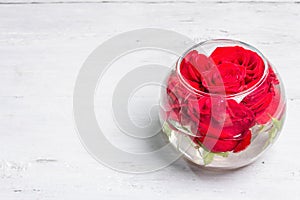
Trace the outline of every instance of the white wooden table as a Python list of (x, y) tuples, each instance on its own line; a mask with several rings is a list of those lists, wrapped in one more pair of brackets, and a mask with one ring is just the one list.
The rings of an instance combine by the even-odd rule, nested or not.
[[(91, 0), (87, 1), (66, 0), (62, 1), (52, 0), (0, 0), (0, 200), (15, 199), (29, 200), (38, 199), (187, 199), (299, 199), (300, 173), (300, 136), (298, 128), (300, 116), (300, 70), (299, 63), (300, 41), (300, 4), (293, 1), (238, 1), (165, 1), (153, 0), (135, 1), (131, 0), (123, 1), (114, 0), (104, 1)], [(288, 108), (286, 124), (279, 140), (265, 155), (252, 165), (239, 170), (223, 173), (214, 173), (200, 169), (180, 159), (172, 165), (157, 172), (138, 175), (116, 172), (96, 162), (84, 149), (76, 133), (72, 112), (72, 97), (74, 84), (80, 67), (91, 51), (104, 41), (121, 32), (148, 27), (163, 28), (179, 32), (199, 41), (215, 38), (232, 38), (248, 42), (262, 51), (277, 68), (284, 81), (288, 99)]]

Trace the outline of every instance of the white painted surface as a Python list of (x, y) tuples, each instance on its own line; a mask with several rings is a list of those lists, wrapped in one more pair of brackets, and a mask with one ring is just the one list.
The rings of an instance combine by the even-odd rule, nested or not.
[(180, 3), (198, 3), (196, 2), (207, 3), (211, 2), (214, 3), (265, 3), (269, 3), (273, 4), (284, 3), (297, 3), (300, 1), (294, 0), (278, 0), (280, 1), (272, 0), (240, 0), (236, 1), (232, 0), (211, 0), (213, 1), (207, 0), (157, 0), (1, 0), (1, 3), (20, 3), (27, 4), (25, 3), (32, 4), (30, 3), (58, 4), (63, 3), (61, 4), (70, 3), (74, 3), (72, 4), (79, 3), (98, 3), (102, 4), (109, 3), (119, 3), (126, 4), (130, 3), (137, 4), (135, 3), (142, 4), (161, 4)]
[[(300, 194), (300, 160), (298, 159), (300, 138), (298, 131), (300, 112), (300, 70), (299, 66), (300, 38), (300, 4), (293, 2), (269, 3), (260, 2), (218, 3), (209, 2), (203, 3), (174, 2), (154, 3), (136, 3), (132, 2), (122, 3), (35, 4), (0, 4), (0, 11), (0, 199), (119, 199), (123, 198), (128, 199), (229, 199), (298, 199)], [(173, 30), (185, 34), (198, 41), (214, 38), (234, 38), (250, 43), (262, 51), (278, 69), (285, 83), (288, 99), (288, 109), (287, 120), (282, 134), (275, 146), (254, 164), (240, 170), (223, 173), (214, 173), (203, 170), (189, 164), (182, 159), (164, 169), (154, 173), (138, 175), (120, 173), (107, 168), (96, 162), (83, 148), (76, 134), (72, 116), (72, 100), (73, 86), (81, 65), (92, 50), (102, 42), (116, 34), (129, 30), (147, 27), (153, 27)], [(0, 2), (14, 2), (14, 0), (3, 0)]]

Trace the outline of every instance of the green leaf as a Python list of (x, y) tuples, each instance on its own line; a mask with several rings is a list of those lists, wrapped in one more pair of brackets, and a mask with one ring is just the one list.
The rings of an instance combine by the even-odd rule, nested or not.
[(267, 140), (263, 148), (264, 149), (270, 144), (270, 140)]
[(171, 120), (169, 120), (170, 124), (171, 124), (177, 129), (181, 131), (189, 134), (192, 135), (191, 132), (190, 128), (186, 126), (183, 126), (179, 123), (175, 121)]
[(261, 132), (265, 131), (266, 126), (264, 125), (259, 125), (258, 134), (263, 133)]
[(215, 153), (216, 155), (224, 157), (228, 157), (229, 156), (229, 152), (217, 152), (219, 153)]
[(276, 136), (278, 131), (281, 130), (283, 122), (283, 119), (279, 120), (270, 116), (272, 120), (273, 126), (272, 124), (272, 128), (269, 131), (269, 138), (266, 142), (263, 148), (266, 148), (269, 144), (273, 143), (274, 140)]
[(279, 120), (275, 118), (273, 118), (271, 117), (273, 123), (277, 129), (278, 130), (280, 130), (282, 128), (283, 120), (281, 120), (283, 119)]
[(229, 152), (221, 152), (215, 153), (210, 151), (206, 148), (198, 141), (198, 142), (200, 146), (201, 148), (202, 146), (203, 152), (203, 160), (205, 165), (206, 165), (210, 164), (213, 160), (215, 156), (220, 156), (225, 157), (225, 158), (229, 156)]
[(204, 151), (203, 156), (204, 165), (208, 165), (209, 164), (213, 161), (215, 154), (211, 152)]
[(165, 134), (169, 137), (171, 136), (172, 129), (170, 127), (167, 122), (164, 122), (162, 129)]
[(276, 130), (277, 132), (276, 128), (274, 128), (270, 130), (269, 135), (269, 139), (273, 140), (276, 136)]

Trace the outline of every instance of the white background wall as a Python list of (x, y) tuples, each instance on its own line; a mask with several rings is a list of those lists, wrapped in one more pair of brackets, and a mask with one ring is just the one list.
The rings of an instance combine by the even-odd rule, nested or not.
[[(54, 0), (0, 0), (0, 199), (120, 199), (119, 195), (126, 199), (253, 199), (298, 199), (300, 195), (300, 167), (299, 150), (300, 136), (298, 128), (300, 115), (300, 68), (299, 63), (300, 41), (300, 3), (284, 0), (279, 2), (269, 1), (161, 1), (155, 0), (129, 1), (65, 0), (60, 1)], [(86, 152), (76, 134), (72, 114), (72, 96), (75, 79), (82, 64), (91, 51), (104, 41), (121, 32), (148, 27), (170, 29), (186, 35), (199, 41), (215, 38), (232, 38), (248, 42), (262, 51), (277, 68), (285, 83), (288, 100), (288, 110), (287, 119), (283, 132), (275, 146), (254, 164), (236, 171), (221, 173), (214, 173), (203, 170), (180, 159), (172, 165), (157, 172), (139, 175), (125, 174), (114, 171), (99, 164)]]

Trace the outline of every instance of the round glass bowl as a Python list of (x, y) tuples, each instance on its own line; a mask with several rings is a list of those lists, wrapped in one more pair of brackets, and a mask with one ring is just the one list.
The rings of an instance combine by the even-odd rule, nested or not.
[(234, 169), (250, 164), (271, 146), (278, 137), (284, 121), (286, 108), (286, 102), (284, 88), (278, 74), (268, 60), (255, 48), (243, 42), (232, 40), (209, 40), (196, 45), (183, 54), (178, 60), (175, 67), (166, 78), (165, 87), (162, 91), (160, 117), (164, 132), (168, 137), (173, 146), (192, 162), (204, 167), (223, 169)]

